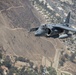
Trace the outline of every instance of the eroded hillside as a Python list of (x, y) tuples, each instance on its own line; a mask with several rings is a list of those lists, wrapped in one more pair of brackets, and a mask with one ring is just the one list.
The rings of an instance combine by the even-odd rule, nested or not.
[[(60, 49), (61, 47), (62, 49), (62, 45), (59, 45), (58, 44), (60, 43), (61, 44), (60, 42), (58, 43), (55, 41), (59, 41), (57, 40), (52, 38), (50, 39), (46, 39), (45, 37), (39, 38), (41, 37), (35, 37), (31, 32), (31, 34), (28, 32), (31, 27), (35, 27), (40, 25), (40, 24), (45, 22), (45, 20), (41, 14), (35, 9), (33, 7), (28, 0), (10, 0), (10, 1), (8, 0), (4, 1), (6, 0), (1, 0), (0, 3), (0, 45), (3, 46), (4, 50), (5, 50), (7, 55), (14, 56), (21, 56), (29, 59), (33, 61), (34, 63), (38, 65), (41, 64), (45, 65), (44, 61), (46, 56), (47, 60), (47, 62), (48, 62), (50, 63), (46, 65), (48, 66), (49, 64), (50, 66), (51, 62), (54, 62), (54, 58), (56, 51), (56, 49)], [(59, 46), (56, 48), (57, 44), (58, 45)]]
[[(52, 63), (52, 65), (57, 71), (59, 63), (59, 59), (61, 55), (61, 52), (67, 50), (67, 48), (64, 44), (63, 42), (62, 42), (58, 39), (51, 38), (39, 37), (35, 37), (34, 34), (30, 33), (29, 34), (29, 29), (32, 27), (36, 27), (40, 25), (40, 24), (53, 22), (56, 23), (60, 22), (63, 17), (68, 13), (68, 10), (67, 9), (72, 12), (72, 10), (74, 14), (72, 14), (71, 19), (73, 24), (74, 21), (74, 25), (76, 23), (75, 18), (76, 18), (75, 15), (75, 7), (76, 5), (72, 4), (70, 0), (70, 3), (63, 2), (66, 0), (56, 0), (58, 1), (54, 0), (55, 1), (51, 0), (47, 0), (47, 3), (50, 3), (51, 9), (53, 10), (50, 14), (50, 15), (47, 13), (50, 19), (48, 22), (48, 16), (46, 19), (45, 17), (43, 13), (42, 13), (38, 10), (37, 9), (38, 8), (36, 5), (36, 9), (33, 5), (30, 4), (32, 3), (28, 0), (0, 0), (0, 45), (3, 46), (4, 49), (6, 53), (6, 55), (13, 56), (19, 56), (30, 59), (32, 61), (36, 64), (34, 65), (38, 65), (38, 66), (42, 64), (43, 65), (50, 66)], [(65, 70), (63, 69), (67, 66), (66, 65), (67, 61), (64, 65), (66, 66), (60, 69)], [(64, 8), (66, 7), (67, 5), (67, 8)], [(37, 1), (39, 0), (35, 0)], [(51, 11), (50, 9), (49, 11)], [(51, 18), (50, 16), (51, 14)], [(45, 61), (46, 59), (46, 63)], [(65, 4), (65, 7), (64, 6)], [(65, 12), (62, 12), (63, 11)]]

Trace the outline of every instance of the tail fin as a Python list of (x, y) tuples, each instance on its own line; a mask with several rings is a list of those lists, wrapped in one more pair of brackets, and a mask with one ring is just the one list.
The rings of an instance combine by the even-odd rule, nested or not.
[(69, 12), (65, 20), (64, 19), (64, 23), (68, 24), (70, 21), (70, 12)]

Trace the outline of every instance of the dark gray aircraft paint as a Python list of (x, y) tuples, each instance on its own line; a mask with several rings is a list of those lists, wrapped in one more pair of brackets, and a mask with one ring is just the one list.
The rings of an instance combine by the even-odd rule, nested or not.
[(33, 31), (35, 31), (35, 36), (41, 36), (52, 37), (56, 37), (62, 39), (60, 38), (65, 38), (69, 37), (69, 31), (76, 32), (76, 29), (69, 27), (70, 17), (70, 12), (69, 12), (65, 20), (64, 19), (64, 23), (58, 24), (45, 24), (40, 26), (36, 28), (32, 28), (31, 27), (30, 32)]

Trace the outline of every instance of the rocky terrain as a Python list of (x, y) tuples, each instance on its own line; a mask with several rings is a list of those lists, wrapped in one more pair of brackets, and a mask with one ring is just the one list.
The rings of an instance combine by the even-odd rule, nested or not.
[[(47, 22), (48, 23), (61, 23), (59, 22), (63, 23), (63, 18), (64, 20), (68, 12), (71, 12), (71, 16), (70, 23), (69, 25), (74, 28), (75, 28), (76, 20), (76, 14), (75, 16), (76, 10), (75, 11), (76, 7), (76, 3), (75, 5), (76, 1), (74, 0), (68, 0), (70, 1), (66, 0), (53, 0), (55, 1), (51, 0), (40, 0), (40, 4), (37, 0), (33, 0), (37, 2), (34, 3), (34, 7), (43, 14), (45, 19)], [(61, 51), (61, 56), (60, 54), (61, 58), (60, 56), (59, 66), (60, 64), (63, 65), (63, 68), (65, 69), (62, 69), (61, 70), (66, 73), (67, 72), (71, 72), (67, 74), (73, 73), (71, 74), (76, 74), (75, 70), (74, 69), (76, 68), (72, 68), (74, 67), (72, 66), (76, 64), (76, 44), (75, 46), (76, 40), (75, 42), (76, 38), (75, 39), (76, 35), (74, 35), (69, 38), (62, 40), (60, 41), (63, 41), (66, 49), (66, 51), (62, 50), (64, 51)], [(68, 65), (65, 66), (65, 65), (65, 63), (68, 63)], [(55, 69), (57, 65), (57, 61), (55, 67)], [(59, 54), (59, 52), (55, 52), (58, 54)], [(58, 61), (58, 60), (59, 59), (55, 60)], [(67, 62), (70, 61), (72, 62)], [(64, 68), (64, 67), (64, 66), (66, 67)], [(68, 71), (67, 69), (68, 67)]]
[[(65, 17), (70, 10), (71, 14), (71, 23), (75, 25), (76, 23), (76, 5), (76, 1), (74, 0), (49, 0), (45, 1), (43, 0), (43, 1), (42, 5), (39, 0), (7, 0), (0, 0), (0, 46), (2, 46), (6, 53), (6, 55), (8, 55), (12, 58), (14, 56), (20, 56), (26, 58), (27, 58), (33, 62), (34, 62), (35, 65), (39, 66), (41, 65), (50, 66), (52, 65), (58, 72), (58, 73), (62, 71), (63, 70), (68, 71), (68, 72), (76, 74), (76, 72), (74, 72), (70, 70), (76, 68), (69, 67), (72, 69), (69, 70), (68, 70), (64, 69), (69, 66), (67, 66), (67, 63), (72, 66), (72, 65), (76, 65), (76, 64), (72, 62), (68, 62), (70, 60), (65, 59), (67, 60), (64, 64), (63, 66), (59, 67), (59, 62), (62, 50), (63, 51), (62, 55), (63, 54), (62, 58), (66, 52), (70, 57), (71, 51), (69, 50), (68, 52), (67, 48), (69, 48), (71, 49), (67, 42), (63, 42), (63, 40), (56, 39), (52, 38), (39, 37), (35, 37), (34, 34), (28, 32), (30, 28), (39, 26), (40, 24), (47, 23), (58, 23), (63, 21), (61, 19)], [(46, 4), (48, 5), (48, 9), (46, 9)], [(63, 39), (66, 40), (67, 40), (68, 43), (68, 39)], [(74, 44), (73, 48), (75, 46)], [(75, 49), (74, 52), (75, 54)]]

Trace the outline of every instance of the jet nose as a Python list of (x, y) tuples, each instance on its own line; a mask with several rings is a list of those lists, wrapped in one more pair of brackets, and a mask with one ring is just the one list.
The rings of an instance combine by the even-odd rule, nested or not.
[(37, 31), (35, 32), (35, 36), (37, 36), (41, 35), (41, 33)]
[(35, 32), (35, 36), (39, 36), (44, 34), (45, 33), (45, 29), (44, 31), (41, 27)]
[(39, 36), (44, 34), (44, 31), (43, 30), (39, 30), (35, 32), (35, 36)]

